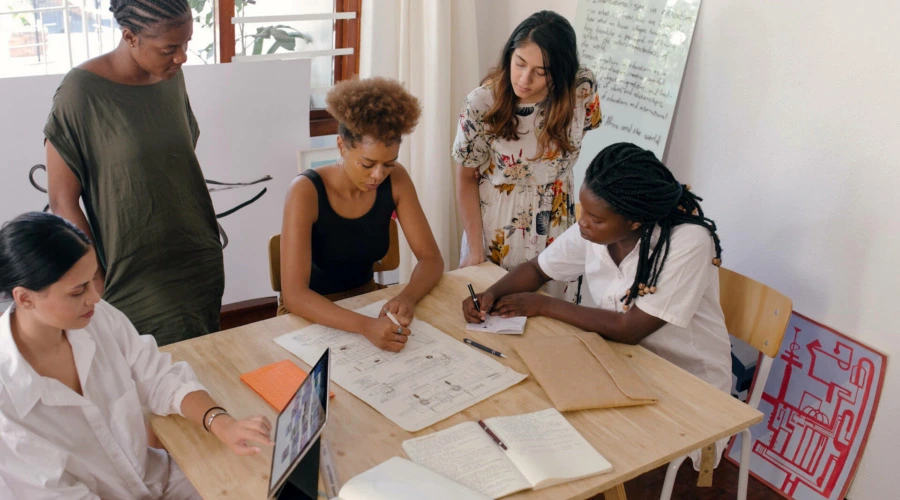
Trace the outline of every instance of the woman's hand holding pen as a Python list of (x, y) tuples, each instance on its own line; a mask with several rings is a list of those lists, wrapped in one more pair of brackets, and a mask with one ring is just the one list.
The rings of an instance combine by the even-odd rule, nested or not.
[(214, 419), (209, 430), (231, 449), (236, 455), (254, 455), (260, 452), (260, 448), (253, 443), (271, 446), (275, 443), (270, 439), (272, 428), (271, 423), (267, 417), (259, 415), (240, 420), (236, 420), (226, 413)]
[(387, 312), (391, 312), (403, 328), (404, 327), (408, 327), (413, 319), (415, 303), (407, 298), (401, 293), (385, 303), (378, 317), (385, 317)]
[(368, 328), (362, 333), (372, 344), (381, 349), (392, 352), (398, 352), (403, 349), (411, 332), (408, 328), (395, 324), (390, 318), (385, 315), (378, 318), (372, 318)]
[(487, 315), (494, 306), (495, 298), (493, 294), (489, 290), (477, 295), (476, 296), (480, 309), (475, 304), (471, 297), (467, 297), (462, 304), (463, 313), (465, 318), (468, 323), (480, 323), (484, 321)]

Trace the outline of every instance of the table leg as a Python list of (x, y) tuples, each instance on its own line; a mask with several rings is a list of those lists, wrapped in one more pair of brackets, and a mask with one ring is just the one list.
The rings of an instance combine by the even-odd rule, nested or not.
[(626, 494), (624, 486), (624, 483), (616, 486), (608, 490), (603, 493), (605, 500), (626, 500)]

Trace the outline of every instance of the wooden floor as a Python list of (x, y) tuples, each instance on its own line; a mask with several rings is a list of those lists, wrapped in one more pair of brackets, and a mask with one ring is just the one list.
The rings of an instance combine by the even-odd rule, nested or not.
[[(676, 478), (672, 499), (704, 500), (737, 498), (737, 487), (738, 467), (727, 460), (723, 459), (714, 474), (712, 487), (696, 487), (697, 475), (688, 459), (682, 465)], [(223, 307), (220, 327), (224, 330), (274, 317), (278, 306), (273, 298), (264, 298)], [(655, 500), (659, 498), (666, 472), (666, 465), (627, 482), (625, 486), (628, 500)], [(783, 498), (751, 475), (749, 482), (747, 499), (752, 500), (777, 500)], [(594, 499), (602, 500), (602, 496), (598, 496)]]

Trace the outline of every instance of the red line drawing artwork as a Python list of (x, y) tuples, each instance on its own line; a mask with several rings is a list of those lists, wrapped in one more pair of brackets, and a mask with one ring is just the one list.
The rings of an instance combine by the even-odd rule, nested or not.
[[(875, 414), (883, 383), (886, 359), (884, 355), (848, 337), (794, 312), (779, 353), (774, 362), (759, 407), (766, 417), (750, 430), (753, 438), (750, 462), (750, 473), (787, 498), (802, 500), (843, 499), (858, 465)], [(734, 439), (726, 454), (734, 464), (740, 460), (741, 439)]]

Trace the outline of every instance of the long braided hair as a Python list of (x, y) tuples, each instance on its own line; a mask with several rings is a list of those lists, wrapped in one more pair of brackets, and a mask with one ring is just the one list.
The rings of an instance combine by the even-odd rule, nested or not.
[(109, 9), (120, 26), (131, 30), (135, 35), (162, 22), (167, 22), (173, 25), (179, 25), (191, 11), (187, 0), (111, 0)]
[[(722, 250), (714, 221), (705, 216), (699, 202), (703, 199), (692, 193), (689, 185), (683, 185), (675, 179), (670, 170), (649, 151), (629, 143), (617, 143), (607, 147), (594, 158), (587, 169), (585, 184), (594, 195), (608, 203), (614, 211), (628, 220), (641, 223), (641, 235), (639, 243), (639, 259), (634, 280), (630, 288), (620, 300), (624, 304), (623, 309), (627, 311), (632, 303), (640, 296), (655, 293), (658, 280), (669, 252), (672, 229), (681, 224), (692, 224), (704, 227), (708, 230), (714, 242), (716, 254), (712, 264), (717, 266), (721, 264)], [(660, 227), (659, 239), (651, 250), (651, 238), (656, 225)]]

